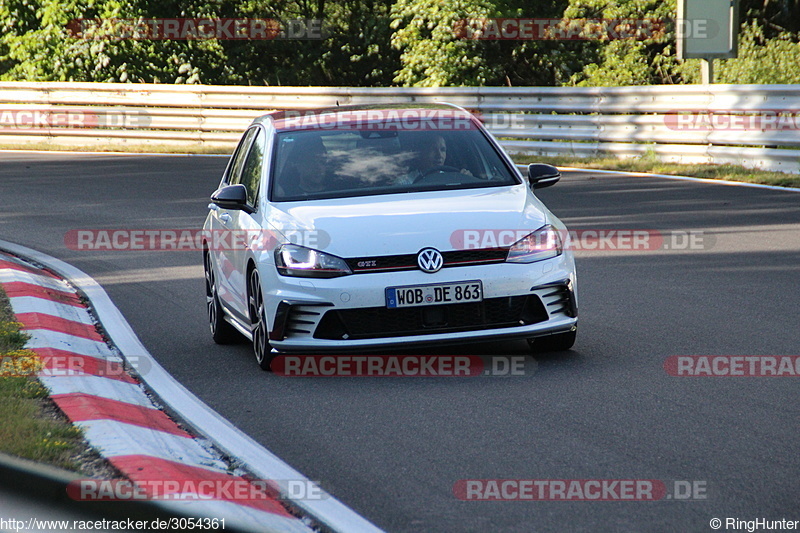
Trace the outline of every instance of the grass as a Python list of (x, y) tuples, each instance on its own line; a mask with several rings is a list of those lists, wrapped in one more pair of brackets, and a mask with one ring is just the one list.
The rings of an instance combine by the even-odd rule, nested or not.
[(20, 328), (20, 324), (16, 322), (6, 295), (0, 287), (0, 415), (2, 419), (0, 426), (0, 451), (13, 455), (80, 472), (81, 466), (76, 458), (83, 454), (87, 447), (80, 430), (63, 419), (59, 419), (47, 414), (47, 408), (50, 404), (47, 391), (34, 375), (41, 367), (41, 361), (35, 352), (23, 348), (29, 337)]
[(513, 157), (517, 163), (524, 164), (535, 162), (546, 162), (556, 166), (629, 171), (634, 172), (643, 172), (735, 181), (787, 187), (800, 187), (800, 175), (749, 169), (734, 165), (688, 164), (664, 163), (647, 156), (641, 158), (621, 159), (612, 157), (580, 158), (559, 156), (553, 157), (524, 156), (520, 155)]

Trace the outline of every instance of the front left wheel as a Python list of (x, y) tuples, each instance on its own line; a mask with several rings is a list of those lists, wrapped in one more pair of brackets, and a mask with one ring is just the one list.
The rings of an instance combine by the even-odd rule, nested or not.
[(240, 336), (237, 330), (224, 319), (224, 312), (219, 301), (217, 290), (216, 279), (211, 260), (210, 254), (206, 252), (204, 260), (207, 312), (212, 338), (216, 344), (230, 344), (239, 340)]
[(251, 272), (249, 277), (248, 294), (248, 310), (251, 324), (253, 341), (253, 347), (256, 360), (262, 370), (269, 370), (271, 362), (274, 356), (271, 352), (271, 348), (268, 338), (268, 326), (260, 280), (258, 270), (254, 268)]

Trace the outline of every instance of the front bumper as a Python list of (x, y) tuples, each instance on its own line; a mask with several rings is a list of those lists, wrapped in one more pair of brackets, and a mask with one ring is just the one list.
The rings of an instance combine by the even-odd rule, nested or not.
[[(273, 265), (262, 265), (265, 299), (271, 324), (270, 343), (278, 351), (348, 352), (379, 348), (397, 348), (426, 345), (456, 344), (502, 339), (528, 338), (570, 331), (577, 325), (577, 300), (574, 261), (570, 253), (549, 260), (525, 265), (508, 263), (444, 269), (435, 274), (412, 271), (353, 275), (330, 279), (306, 279), (278, 276)], [(477, 280), (483, 281), (484, 302), (387, 309), (384, 294), (385, 287)]]

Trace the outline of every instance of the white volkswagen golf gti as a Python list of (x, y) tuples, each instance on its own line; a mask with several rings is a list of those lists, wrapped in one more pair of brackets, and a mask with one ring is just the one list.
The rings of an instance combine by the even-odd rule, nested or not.
[(267, 370), (274, 355), (282, 352), (343, 353), (417, 345), (454, 344), (501, 339), (527, 339), (537, 351), (561, 351), (573, 346), (577, 328), (576, 272), (565, 226), (538, 199), (533, 190), (553, 184), (561, 177), (554, 166), (532, 163), (525, 177), (477, 118), (459, 107), (445, 104), (421, 105), (345, 106), (297, 113), (277, 112), (258, 117), (245, 132), (229, 162), (218, 189), (213, 193), (202, 235), (208, 312), (213, 341), (223, 344), (244, 336), (252, 341), (258, 365)]

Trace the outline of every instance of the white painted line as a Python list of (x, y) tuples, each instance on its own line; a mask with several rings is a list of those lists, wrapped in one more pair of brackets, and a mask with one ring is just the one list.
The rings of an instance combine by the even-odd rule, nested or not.
[(9, 299), (15, 314), (30, 313), (40, 313), (58, 316), (62, 318), (89, 325), (93, 325), (94, 323), (85, 308), (70, 305), (42, 298), (30, 296), (21, 296), (19, 297), (10, 297)]
[[(209, 407), (171, 376), (148, 352), (118, 309), (104, 290), (94, 279), (75, 267), (48, 255), (20, 245), (0, 240), (0, 248), (17, 255), (26, 257), (60, 274), (88, 298), (97, 317), (119, 351), (126, 356), (131, 354), (150, 359), (151, 368), (142, 378), (163, 404), (181, 415), (182, 419), (197, 433), (202, 435), (227, 454), (240, 460), (256, 478), (283, 481), (279, 485), (284, 494), (289, 494), (288, 480), (300, 480), (312, 487), (312, 482), (243, 432)], [(319, 494), (324, 495), (324, 499), (304, 500), (292, 500), (293, 504), (322, 525), (335, 532), (382, 532), (376, 526), (319, 488)]]
[(153, 403), (138, 384), (133, 384), (94, 375), (46, 376), (39, 375), (39, 380), (51, 391), (51, 395), (82, 393), (120, 401), (144, 407), (153, 408)]
[(76, 423), (84, 430), (87, 439), (103, 443), (99, 448), (104, 457), (114, 457), (132, 455), (145, 455), (205, 468), (217, 472), (227, 472), (227, 467), (223, 462), (218, 460), (196, 440), (117, 421), (111, 420), (89, 420)]
[[(635, 177), (651, 177), (714, 184), (746, 187), (794, 192), (800, 192), (800, 188), (776, 186), (743, 182), (738, 181), (681, 176), (651, 173), (611, 170), (606, 170), (572, 167), (557, 167), (561, 170), (595, 173), (620, 174)], [(527, 169), (527, 165), (517, 164), (519, 168)]]

